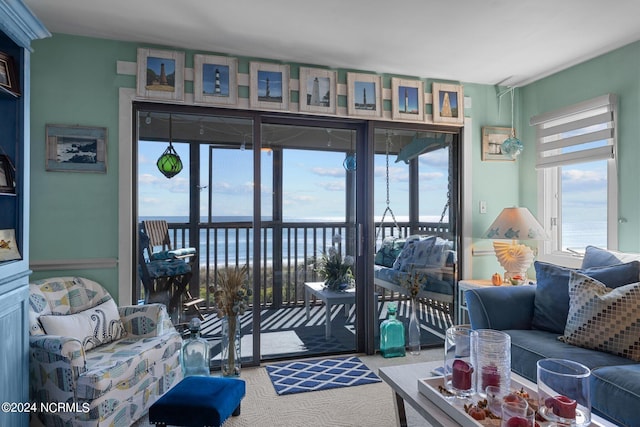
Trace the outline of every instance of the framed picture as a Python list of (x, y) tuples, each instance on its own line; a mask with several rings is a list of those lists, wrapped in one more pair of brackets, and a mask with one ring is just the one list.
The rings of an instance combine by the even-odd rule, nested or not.
[(438, 83), (432, 83), (433, 107), (433, 123), (464, 124), (464, 106), (463, 89), (462, 85), (458, 85)]
[(348, 97), (348, 114), (352, 116), (377, 117), (382, 117), (382, 80), (381, 76), (369, 74), (353, 73), (347, 73)]
[(15, 229), (2, 229), (0, 232), (0, 262), (4, 261), (17, 260), (22, 258), (16, 243), (15, 233)]
[(392, 80), (392, 118), (395, 120), (401, 120), (424, 121), (424, 85), (422, 81), (416, 80), (408, 80), (394, 77)]
[(219, 56), (195, 54), (194, 57), (194, 98), (195, 102), (211, 104), (228, 105), (233, 106), (237, 105), (238, 94), (237, 77), (237, 68), (238, 60), (235, 58)]
[(3, 87), (17, 96), (21, 95), (20, 94), (19, 85), (18, 83), (15, 64), (12, 57), (0, 51), (0, 86)]
[(46, 125), (46, 170), (53, 171), (85, 172), (106, 173), (107, 161), (106, 157), (107, 151), (107, 127), (93, 127), (58, 125)]
[(2, 154), (0, 157), (0, 193), (15, 193), (15, 172), (12, 164), (8, 156)]
[(137, 95), (141, 97), (167, 100), (180, 101), (184, 101), (184, 65), (185, 59), (184, 52), (170, 51), (142, 48), (138, 48), (137, 67)]
[(299, 72), (299, 111), (304, 112), (312, 112), (330, 114), (335, 114), (337, 110), (336, 107), (336, 92), (337, 88), (336, 83), (337, 74), (336, 71), (304, 67), (300, 67)]
[(250, 106), (253, 108), (265, 109), (288, 110), (289, 104), (289, 66), (269, 63), (255, 62), (250, 62)]
[(501, 148), (503, 142), (510, 137), (511, 132), (511, 128), (501, 127), (482, 127), (482, 161), (516, 161), (513, 158), (503, 155)]

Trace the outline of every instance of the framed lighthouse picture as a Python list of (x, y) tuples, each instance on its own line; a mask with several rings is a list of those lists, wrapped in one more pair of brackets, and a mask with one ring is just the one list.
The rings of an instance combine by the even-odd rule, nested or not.
[(180, 101), (184, 101), (184, 67), (185, 57), (184, 52), (160, 50), (156, 49), (139, 48), (137, 54), (137, 95), (142, 98)]
[(424, 119), (424, 85), (422, 81), (418, 80), (408, 80), (393, 77), (392, 80), (392, 116), (393, 120), (401, 120), (418, 121), (422, 122)]
[(289, 66), (272, 63), (254, 62), (250, 62), (250, 107), (255, 109), (276, 110), (288, 110), (289, 106), (289, 79), (290, 73)]
[(433, 123), (464, 124), (464, 109), (463, 86), (450, 84), (434, 83), (432, 85), (433, 109)]
[(310, 112), (330, 114), (336, 114), (336, 88), (336, 71), (331, 70), (305, 67), (299, 67), (299, 111), (304, 112)]
[(238, 59), (230, 57), (196, 54), (194, 57), (194, 99), (195, 103), (215, 104), (229, 106), (236, 106), (238, 97), (237, 74)]

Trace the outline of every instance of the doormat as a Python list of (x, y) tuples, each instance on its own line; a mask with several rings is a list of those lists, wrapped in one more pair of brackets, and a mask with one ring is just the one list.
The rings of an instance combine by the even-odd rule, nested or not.
[(278, 395), (283, 395), (345, 387), (381, 382), (380, 378), (373, 372), (357, 357), (341, 357), (300, 361), (295, 361), (265, 366), (275, 390)]

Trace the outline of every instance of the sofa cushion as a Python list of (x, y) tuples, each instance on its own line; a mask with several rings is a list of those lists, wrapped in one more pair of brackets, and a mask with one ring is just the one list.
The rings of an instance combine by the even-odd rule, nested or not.
[(374, 264), (379, 265), (386, 267), (392, 267), (396, 259), (402, 250), (406, 240), (398, 237), (393, 236), (389, 236), (384, 238), (380, 248), (375, 255)]
[[(532, 328), (548, 331), (563, 335), (569, 309), (569, 296), (568, 289), (569, 275), (572, 269), (544, 262), (536, 261), (534, 265), (536, 272), (537, 287), (534, 303), (534, 315), (532, 321)], [(584, 269), (578, 271), (603, 283), (607, 286), (613, 288), (631, 283), (637, 282), (640, 275), (640, 262), (634, 261), (630, 263)]]
[(569, 283), (569, 290), (570, 306), (564, 336), (560, 338), (567, 343), (610, 353), (640, 362), (640, 283), (634, 283), (613, 289), (607, 287), (598, 281), (583, 274), (571, 271)]
[(558, 335), (552, 332), (537, 330), (504, 330), (511, 336), (512, 370), (533, 382), (537, 382), (536, 361), (545, 358), (559, 358), (572, 360), (583, 364), (591, 369), (595, 369), (603, 366), (626, 365), (637, 363), (629, 359), (611, 354), (574, 346), (557, 340)]
[(119, 339), (125, 335), (124, 328), (119, 315), (118, 309), (113, 299), (110, 299), (105, 302), (97, 306), (75, 314), (63, 315), (43, 315), (39, 317), (41, 323), (46, 334), (76, 338), (82, 343), (85, 351)]
[(640, 254), (634, 253), (627, 253), (604, 249), (590, 245), (586, 247), (581, 267), (582, 269), (594, 267), (614, 265), (634, 261), (640, 261)]
[(603, 367), (592, 371), (590, 382), (592, 409), (597, 413), (605, 416), (618, 425), (630, 426), (638, 424), (638, 403), (640, 396), (640, 364), (631, 364), (633, 365), (611, 366)]

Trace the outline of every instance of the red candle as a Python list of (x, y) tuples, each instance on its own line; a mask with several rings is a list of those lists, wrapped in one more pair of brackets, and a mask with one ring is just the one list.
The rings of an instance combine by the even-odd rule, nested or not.
[(459, 359), (455, 359), (453, 363), (452, 368), (452, 386), (459, 390), (467, 390), (471, 389), (473, 367), (465, 361)]
[(559, 395), (554, 397), (550, 397), (545, 400), (545, 406), (552, 409), (554, 414), (560, 417), (570, 419), (575, 419), (576, 415), (577, 401), (563, 395)]
[(482, 388), (483, 392), (487, 386), (493, 386), (500, 387), (500, 376), (497, 367), (494, 365), (483, 366), (481, 376)]

